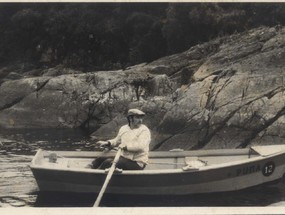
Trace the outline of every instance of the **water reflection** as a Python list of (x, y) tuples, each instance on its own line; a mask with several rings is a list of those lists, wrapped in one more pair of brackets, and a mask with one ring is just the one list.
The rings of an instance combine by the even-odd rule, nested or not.
[(81, 129), (6, 129), (0, 128), (0, 139), (3, 138), (7, 139), (8, 141), (0, 147), (0, 154), (9, 154), (34, 155), (36, 150), (40, 148), (46, 150), (92, 150), (92, 148), (88, 147), (89, 136), (88, 132)]
[(27, 143), (34, 143), (38, 141), (47, 141), (52, 144), (65, 143), (76, 142), (88, 137), (89, 133), (89, 132), (83, 129), (77, 129), (79, 128), (74, 129), (58, 128), (48, 128), (30, 129), (18, 128), (12, 129), (8, 129), (0, 128), (0, 133), (2, 137), (18, 141), (23, 141)]
[[(263, 185), (239, 191), (207, 194), (201, 194), (177, 196), (151, 196), (153, 195), (146, 196), (105, 194), (101, 202), (100, 206), (107, 207), (224, 207), (233, 206), (237, 207), (242, 206), (267, 206), (274, 203), (282, 201), (285, 199), (285, 192), (284, 185), (280, 183), (281, 184), (269, 185)], [(84, 193), (77, 194), (48, 192), (39, 192), (34, 207), (89, 207), (93, 206), (97, 196), (96, 194)]]

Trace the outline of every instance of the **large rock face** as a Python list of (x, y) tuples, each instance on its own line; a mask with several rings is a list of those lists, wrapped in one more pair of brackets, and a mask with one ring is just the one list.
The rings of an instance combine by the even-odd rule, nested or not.
[(192, 149), (207, 148), (226, 148), (245, 147), (258, 144), (281, 144), (285, 137), (285, 108), (284, 85), (285, 63), (285, 28), (264, 28), (256, 29), (243, 33), (217, 39), (213, 41), (193, 47), (186, 52), (162, 58), (151, 63), (138, 65), (125, 70), (113, 71), (96, 71), (87, 73), (76, 71), (66, 72), (65, 75), (55, 76), (56, 72), (47, 71), (42, 73), (40, 77), (11, 76), (13, 80), (6, 79), (2, 79), (0, 89), (0, 127), (91, 127), (96, 131), (92, 134), (99, 139), (111, 138), (116, 135), (118, 128), (126, 123), (125, 114), (128, 108), (139, 107), (148, 114), (145, 121), (152, 131), (153, 139), (151, 145), (153, 149), (162, 150), (168, 150), (174, 148)]

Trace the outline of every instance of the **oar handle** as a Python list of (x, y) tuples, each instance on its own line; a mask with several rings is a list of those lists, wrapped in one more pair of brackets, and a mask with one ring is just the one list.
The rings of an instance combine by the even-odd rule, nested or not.
[(121, 150), (123, 149), (119, 148), (113, 161), (112, 166), (111, 166), (107, 175), (104, 183), (102, 187), (94, 204), (93, 207), (98, 207), (105, 191), (111, 178), (116, 167), (116, 165), (119, 159), (121, 154)]

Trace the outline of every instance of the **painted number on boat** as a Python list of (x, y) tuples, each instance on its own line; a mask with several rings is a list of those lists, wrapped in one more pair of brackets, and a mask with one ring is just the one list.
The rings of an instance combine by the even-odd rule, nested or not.
[[(249, 174), (261, 171), (264, 176), (269, 176), (274, 172), (275, 168), (275, 163), (272, 161), (265, 163), (261, 170), (261, 168), (259, 164), (255, 165), (247, 166), (245, 166), (236, 170), (236, 176), (246, 175)], [(228, 175), (230, 175), (229, 173)]]
[(263, 175), (266, 176), (270, 176), (274, 171), (275, 167), (275, 163), (273, 161), (269, 161), (271, 162), (268, 162), (263, 166), (262, 171)]

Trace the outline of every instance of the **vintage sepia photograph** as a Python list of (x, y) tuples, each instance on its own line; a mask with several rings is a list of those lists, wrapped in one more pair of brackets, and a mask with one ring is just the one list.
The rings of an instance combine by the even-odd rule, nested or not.
[(143, 209), (146, 214), (156, 214), (160, 207), (167, 215), (186, 207), (184, 214), (200, 209), (205, 214), (210, 214), (214, 211), (203, 211), (209, 208), (224, 208), (219, 214), (229, 214), (229, 208), (260, 209), (254, 214), (272, 213), (285, 207), (285, 2), (97, 2), (0, 2), (0, 211), (6, 209), (58, 209), (69, 208), (74, 215), (81, 209)]

